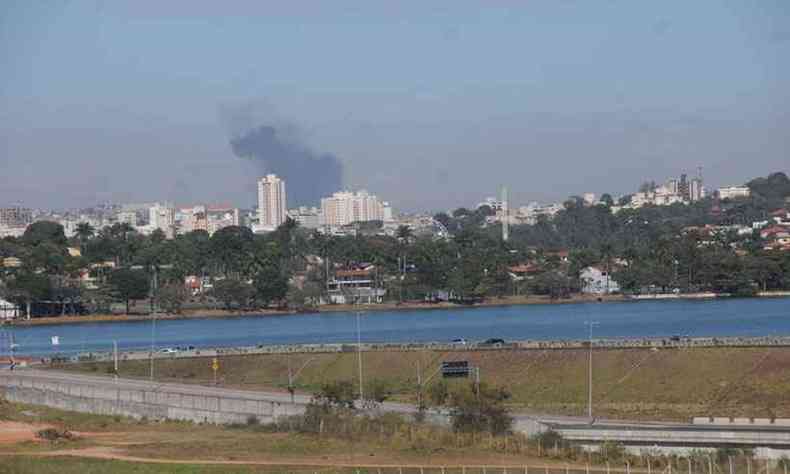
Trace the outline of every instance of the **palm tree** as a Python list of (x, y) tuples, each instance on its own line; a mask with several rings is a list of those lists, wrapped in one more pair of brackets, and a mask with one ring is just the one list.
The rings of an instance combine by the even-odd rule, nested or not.
[(84, 256), (85, 250), (85, 243), (91, 238), (95, 235), (95, 229), (90, 223), (82, 222), (77, 225), (75, 232), (80, 244), (80, 251)]

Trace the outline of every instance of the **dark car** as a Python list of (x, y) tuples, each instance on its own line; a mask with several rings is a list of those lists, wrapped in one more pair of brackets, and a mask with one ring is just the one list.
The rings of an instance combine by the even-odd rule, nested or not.
[(504, 340), (500, 338), (488, 338), (490, 339), (486, 339), (483, 343), (485, 345), (501, 345), (506, 344)]

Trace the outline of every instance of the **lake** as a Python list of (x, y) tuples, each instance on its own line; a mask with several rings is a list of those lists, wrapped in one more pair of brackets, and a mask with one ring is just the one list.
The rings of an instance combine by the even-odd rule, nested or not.
[[(676, 335), (703, 336), (745, 336), (790, 335), (790, 299), (786, 298), (734, 299), (582, 303), (424, 310), (377, 311), (361, 313), (361, 339), (365, 342), (410, 342), (449, 341), (455, 338), (464, 338), (471, 341), (495, 337), (507, 340), (543, 340), (582, 339), (587, 337), (586, 320), (598, 321), (593, 337), (658, 337)], [(356, 314), (351, 311), (308, 314), (158, 321), (154, 325), (149, 321), (71, 324), (0, 329), (0, 354), (8, 354), (11, 338), (17, 343), (16, 353), (22, 355), (66, 354), (89, 351), (110, 351), (115, 339), (121, 350), (150, 348), (153, 333), (156, 348), (176, 346), (219, 347), (267, 344), (356, 342)], [(58, 347), (51, 344), (52, 335), (60, 338)]]

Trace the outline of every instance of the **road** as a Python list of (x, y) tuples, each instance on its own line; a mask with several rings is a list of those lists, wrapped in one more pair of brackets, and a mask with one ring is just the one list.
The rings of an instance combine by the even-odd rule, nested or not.
[[(90, 375), (52, 370), (26, 368), (8, 372), (6, 368), (4, 372), (17, 376), (40, 380), (57, 381), (91, 385), (95, 387), (110, 389), (121, 389), (156, 391), (189, 395), (226, 397), (282, 403), (286, 404), (292, 402), (298, 405), (307, 405), (311, 400), (312, 396), (295, 393), (292, 400), (290, 393), (274, 391), (252, 391), (192, 384), (166, 383), (140, 379), (116, 378), (109, 376)], [(514, 413), (514, 420), (517, 426), (537, 422), (563, 425), (590, 426), (590, 419), (586, 417), (562, 416), (534, 413)], [(675, 423), (627, 421), (619, 420), (595, 420), (595, 425), (642, 426), (691, 426)], [(406, 414), (417, 413), (417, 408), (409, 404), (390, 402), (383, 402), (380, 408), (385, 411)], [(441, 412), (432, 410), (433, 413), (446, 414)]]
[[(617, 440), (625, 444), (647, 445), (720, 446), (768, 446), (784, 449), (790, 448), (790, 426), (738, 425), (694, 425), (687, 423), (612, 420), (602, 419), (591, 420), (585, 417), (561, 416), (523, 412), (513, 414), (514, 430), (530, 435), (543, 431), (548, 427), (557, 431), (567, 439), (582, 442), (602, 442), (608, 440)], [(55, 382), (78, 385), (86, 385), (112, 393), (118, 389), (125, 391), (143, 391), (250, 401), (272, 402), (286, 406), (305, 406), (312, 398), (304, 394), (293, 394), (274, 391), (254, 391), (189, 384), (163, 383), (155, 381), (80, 374), (48, 370), (25, 368), (11, 371), (7, 369), (0, 371), (0, 384), (4, 375), (10, 375), (36, 382)], [(401, 403), (385, 402), (379, 408), (384, 411), (413, 415), (417, 410), (415, 406)], [(432, 410), (427, 414), (436, 422), (446, 422), (447, 411)]]

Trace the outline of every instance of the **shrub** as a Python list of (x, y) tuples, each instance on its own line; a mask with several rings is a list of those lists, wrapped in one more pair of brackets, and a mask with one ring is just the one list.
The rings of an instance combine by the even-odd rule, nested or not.
[(437, 406), (441, 406), (445, 404), (449, 396), (449, 391), (447, 383), (443, 380), (441, 380), (436, 383), (430, 386), (428, 390), (428, 396), (430, 401), (432, 405)]
[(350, 409), (354, 409), (354, 403), (357, 398), (357, 394), (352, 381), (336, 381), (322, 384), (320, 390), (313, 395), (313, 402), (327, 407), (344, 407)]
[(497, 435), (508, 433), (511, 429), (513, 420), (503, 402), (511, 396), (507, 391), (501, 388), (491, 388), (482, 382), (476, 387), (472, 385), (464, 386), (449, 395), (450, 415), (454, 430), (460, 432), (480, 432), (485, 431)]
[(37, 432), (36, 435), (38, 438), (52, 442), (65, 441), (73, 441), (77, 439), (75, 435), (67, 430), (60, 431), (54, 428), (47, 428)]

